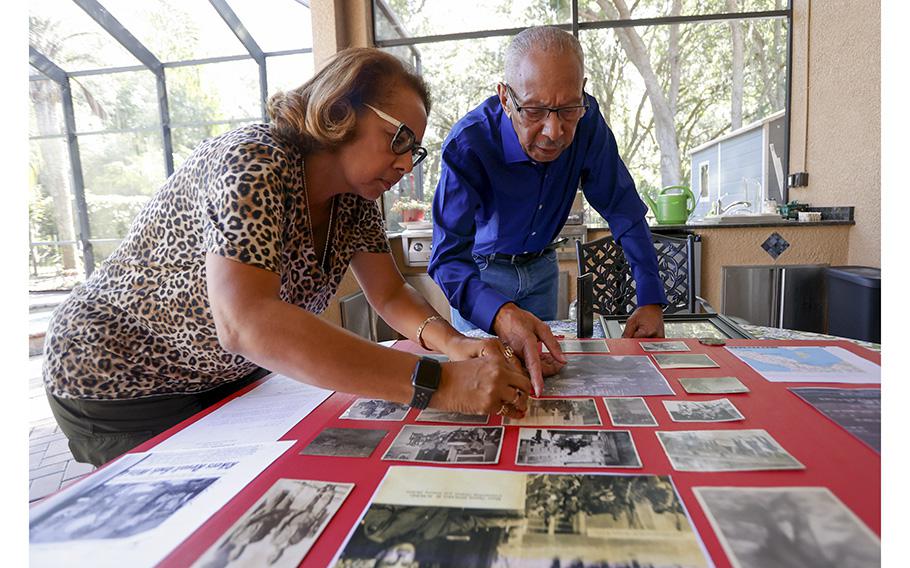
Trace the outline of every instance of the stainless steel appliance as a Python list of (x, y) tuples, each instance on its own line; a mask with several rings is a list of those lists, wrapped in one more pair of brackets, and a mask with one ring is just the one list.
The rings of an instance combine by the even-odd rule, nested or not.
[(827, 332), (827, 321), (826, 317), (827, 299), (825, 280), (825, 264), (802, 265), (724, 266), (721, 311), (725, 315), (738, 317), (757, 325), (823, 333)]

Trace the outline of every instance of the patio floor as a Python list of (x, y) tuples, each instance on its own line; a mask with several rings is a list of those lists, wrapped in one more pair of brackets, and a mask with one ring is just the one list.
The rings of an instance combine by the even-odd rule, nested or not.
[(29, 327), (30, 351), (37, 354), (30, 357), (27, 368), (27, 373), (29, 384), (28, 395), (29, 445), (29, 502), (33, 502), (46, 496), (73, 482), (95, 469), (93, 466), (75, 461), (68, 447), (67, 439), (59, 429), (48, 404), (41, 377), (41, 369), (43, 361), (39, 346), (43, 338), (43, 333), (52, 310), (67, 294), (30, 294), (29, 300), (30, 312)]

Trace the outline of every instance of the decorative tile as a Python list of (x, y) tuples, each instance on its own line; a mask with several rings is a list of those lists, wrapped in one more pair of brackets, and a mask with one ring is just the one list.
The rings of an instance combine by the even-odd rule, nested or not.
[(774, 231), (762, 244), (761, 246), (775, 261), (790, 245), (790, 243), (784, 239), (781, 235)]

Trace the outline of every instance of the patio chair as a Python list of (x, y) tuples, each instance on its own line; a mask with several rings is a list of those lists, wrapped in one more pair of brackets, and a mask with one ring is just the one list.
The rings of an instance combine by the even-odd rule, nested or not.
[[(636, 288), (630, 267), (621, 248), (610, 235), (587, 243), (576, 242), (579, 278), (589, 273), (593, 275), (592, 297), (589, 303), (580, 298), (576, 309), (603, 315), (630, 315), (636, 308)], [(663, 313), (717, 313), (706, 301), (695, 294), (695, 244), (700, 238), (695, 235), (688, 235), (684, 238), (652, 235), (657, 257), (660, 277), (663, 282), (668, 301)]]

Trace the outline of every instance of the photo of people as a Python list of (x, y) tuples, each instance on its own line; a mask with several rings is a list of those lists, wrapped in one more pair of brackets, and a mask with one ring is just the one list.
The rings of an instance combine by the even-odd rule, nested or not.
[(503, 427), (470, 427), (405, 425), (381, 459), (423, 462), (467, 463), (498, 463), (503, 431)]
[(354, 484), (290, 479), (279, 479), (202, 557), (193, 564), (193, 568), (251, 567), (280, 567), (293, 568), (299, 564), (352, 489)]
[(624, 467), (637, 468), (642, 466), (641, 462), (629, 431), (576, 430), (520, 428), (516, 464), (521, 465), (541, 465), (567, 467)]
[[(422, 468), (416, 472), (411, 468), (391, 468), (386, 480), (338, 555), (336, 567), (410, 566), (503, 568), (513, 566), (550, 567), (619, 567), (704, 568), (709, 566), (669, 477), (643, 475), (551, 474), (472, 470), (460, 470), (457, 475), (439, 468)], [(443, 492), (452, 497), (442, 499), (442, 504), (422, 503)]]
[(409, 406), (402, 404), (379, 399), (369, 399), (359, 398), (340, 416), (341, 419), (368, 420), (402, 421), (406, 416), (410, 408)]

